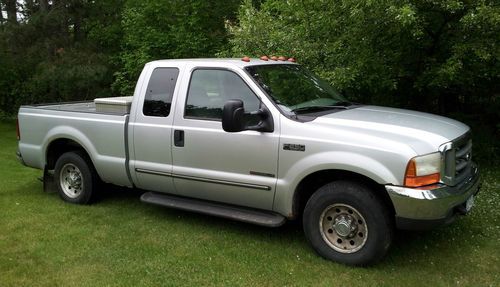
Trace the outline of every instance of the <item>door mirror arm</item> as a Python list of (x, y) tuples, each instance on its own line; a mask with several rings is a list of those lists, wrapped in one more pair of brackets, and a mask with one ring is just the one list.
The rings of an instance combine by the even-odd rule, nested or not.
[[(238, 132), (246, 130), (252, 130), (262, 132), (274, 132), (274, 126), (270, 111), (263, 105), (259, 110), (245, 113), (243, 103), (241, 100), (228, 100), (224, 105), (223, 109), (222, 118), (222, 126), (225, 132)], [(245, 116), (257, 116), (260, 118), (260, 122), (256, 125), (248, 126), (245, 122)]]
[(261, 120), (257, 125), (249, 126), (246, 127), (246, 130), (253, 130), (263, 132), (273, 132), (274, 130), (274, 126), (270, 112), (265, 106), (262, 106), (259, 110), (246, 113), (244, 114), (252, 116), (258, 116)]

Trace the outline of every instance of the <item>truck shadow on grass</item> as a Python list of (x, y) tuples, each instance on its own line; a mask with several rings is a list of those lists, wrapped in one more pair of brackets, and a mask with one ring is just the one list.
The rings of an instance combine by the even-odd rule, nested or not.
[(212, 228), (215, 230), (222, 227), (226, 229), (233, 229), (235, 232), (264, 234), (270, 232), (282, 232), (302, 235), (302, 226), (300, 221), (291, 221), (287, 222), (282, 226), (278, 228), (270, 228), (232, 220), (186, 211), (159, 206), (140, 202), (141, 195), (148, 191), (137, 189), (124, 188), (106, 184), (100, 189), (96, 204), (103, 204), (121, 202), (129, 203), (136, 202), (140, 203), (139, 207), (147, 214), (160, 220), (166, 218), (170, 221), (183, 221), (193, 224), (198, 224)]
[[(139, 198), (146, 191), (135, 189), (130, 189), (106, 185), (100, 191), (100, 195), (97, 204), (107, 204), (114, 205), (118, 203), (122, 203), (155, 221), (179, 225), (188, 225), (192, 229), (203, 230), (217, 239), (222, 231), (226, 236), (234, 236), (241, 240), (281, 249), (285, 253), (295, 254), (299, 253), (314, 261), (327, 262), (315, 254), (313, 249), (309, 246), (303, 233), (301, 220), (289, 221), (279, 228), (269, 228), (207, 215), (146, 204), (141, 202)], [(468, 243), (474, 239), (475, 232), (469, 225), (470, 218), (459, 218), (454, 224), (429, 231), (416, 232), (404, 231), (396, 231), (394, 238), (393, 245), (385, 259), (371, 268), (380, 269), (392, 268), (395, 266), (413, 268), (420, 266), (429, 268), (429, 265), (439, 264), (445, 261), (447, 266), (459, 263), (460, 257), (467, 256), (473, 253), (474, 246)]]

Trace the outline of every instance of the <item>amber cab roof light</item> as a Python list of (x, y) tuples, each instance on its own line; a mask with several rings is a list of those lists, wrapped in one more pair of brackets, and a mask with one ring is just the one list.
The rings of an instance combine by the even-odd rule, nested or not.
[[(279, 57), (275, 56), (268, 57), (267, 55), (261, 55), (259, 59), (263, 61), (267, 61), (271, 60), (276, 61), (281, 61), (296, 62), (295, 58), (292, 57), (280, 56)], [(251, 60), (251, 58), (247, 56), (245, 56), (241, 58), (241, 61), (248, 62), (252, 61)]]

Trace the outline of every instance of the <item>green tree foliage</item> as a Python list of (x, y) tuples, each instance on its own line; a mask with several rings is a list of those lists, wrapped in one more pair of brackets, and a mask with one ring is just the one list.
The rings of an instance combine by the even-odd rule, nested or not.
[(130, 95), (134, 87), (138, 76), (144, 64), (150, 60), (180, 58), (212, 57), (220, 50), (227, 47), (227, 31), (225, 27), (226, 21), (234, 20), (240, 0), (209, 1), (199, 0), (151, 0), (137, 1), (131, 0), (126, 3), (122, 19), (124, 34), (123, 44), (120, 59), (122, 68), (116, 75), (115, 89), (124, 95)]
[(20, 104), (91, 99), (115, 94), (130, 95), (143, 65), (148, 61), (165, 58), (200, 57), (213, 57), (218, 51), (227, 47), (228, 32), (225, 27), (227, 21), (234, 21), (240, 0), (221, 1), (183, 0), (140, 1), (130, 0), (27, 0), (23, 1), (9, 0), (0, 0), (0, 53), (0, 112), (10, 114), (15, 113)]
[(20, 104), (91, 99), (97, 96), (104, 96), (110, 94), (110, 86), (113, 80), (113, 54), (118, 52), (121, 37), (120, 12), (123, 5), (121, 0), (96, 1), (76, 0), (61, 0), (15, 1), (7, 0), (16, 4), (13, 9), (17, 12), (18, 18), (1, 24), (0, 29), (0, 85), (0, 110), (4, 113), (14, 113)]
[[(146, 62), (158, 59), (254, 55), (279, 55), (294, 56), (303, 64), (330, 82), (352, 100), (361, 102), (412, 108), (453, 116), (471, 123), (473, 117), (478, 117), (482, 128), (500, 136), (500, 6), (497, 0), (319, 0), (225, 0), (141, 0), (0, 0), (0, 114), (14, 114), (20, 104), (91, 99), (96, 97), (131, 94), (140, 71)], [(500, 154), (500, 147), (491, 151), (487, 154)], [(485, 143), (484, 150), (490, 147)]]
[(236, 55), (259, 55), (263, 54), (290, 55), (297, 57), (300, 63), (307, 65), (355, 100), (374, 103), (409, 107), (446, 114), (457, 111), (468, 111), (473, 105), (496, 102), (496, 111), (489, 113), (498, 121), (500, 74), (500, 8), (495, 1), (478, 0), (397, 0), (362, 1), (352, 0), (333, 1), (325, 0), (311, 0), (291, 1), (268, 0), (257, 9), (250, 1), (245, 1), (239, 12), (239, 24), (230, 28), (233, 36), (229, 53)]

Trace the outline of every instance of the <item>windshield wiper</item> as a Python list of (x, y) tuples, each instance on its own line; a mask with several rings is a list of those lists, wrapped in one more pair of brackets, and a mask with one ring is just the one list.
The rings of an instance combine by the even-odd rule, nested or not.
[(336, 102), (334, 106), (343, 106), (345, 107), (350, 106), (355, 104), (355, 103), (347, 101), (338, 101), (340, 102)]
[(292, 110), (292, 112), (296, 112), (294, 113), (301, 112), (309, 111), (310, 112), (315, 111), (319, 111), (333, 109), (348, 109), (348, 106), (351, 105), (349, 102), (340, 102), (340, 105), (338, 105), (338, 102), (336, 105), (318, 106), (310, 106), (297, 108)]

